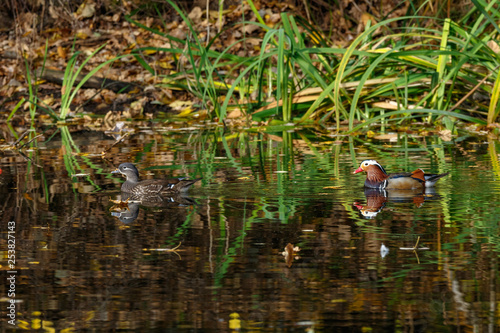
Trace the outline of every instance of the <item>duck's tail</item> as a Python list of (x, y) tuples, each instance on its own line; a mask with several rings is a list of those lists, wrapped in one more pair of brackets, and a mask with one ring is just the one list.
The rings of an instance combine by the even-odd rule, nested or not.
[(443, 177), (448, 175), (450, 173), (448, 172), (441, 174), (425, 174), (425, 186), (428, 187), (433, 187), (438, 180)]
[(169, 192), (177, 192), (179, 193), (186, 192), (193, 184), (202, 179), (203, 178), (191, 179), (180, 178), (175, 182), (171, 183), (165, 187), (165, 190)]

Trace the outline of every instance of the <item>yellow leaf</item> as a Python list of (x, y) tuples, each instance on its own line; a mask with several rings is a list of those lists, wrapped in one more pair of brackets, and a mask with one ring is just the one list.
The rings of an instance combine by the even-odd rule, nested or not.
[(71, 333), (75, 332), (75, 329), (73, 328), (65, 328), (67, 329), (63, 329), (59, 332), (62, 333)]
[(76, 37), (79, 39), (83, 39), (84, 40), (88, 38), (88, 35), (84, 32), (80, 31), (76, 33)]
[(184, 117), (188, 115), (192, 112), (194, 111), (194, 109), (190, 107), (187, 107), (178, 114), (179, 117)]
[(193, 102), (187, 101), (182, 101), (178, 100), (169, 104), (170, 107), (175, 110), (179, 111), (185, 108), (190, 107), (191, 107), (192, 103)]
[(43, 100), (42, 99), (42, 103), (49, 106), (53, 104), (55, 100), (53, 96), (49, 96), (51, 97), (48, 97)]
[(229, 328), (233, 330), (237, 330), (241, 329), (241, 322), (240, 317), (238, 313), (233, 313), (231, 314), (230, 315), (231, 319), (229, 321)]
[(156, 64), (160, 65), (158, 66), (165, 69), (170, 69), (174, 67), (172, 66), (171, 62), (161, 61), (160, 61)]

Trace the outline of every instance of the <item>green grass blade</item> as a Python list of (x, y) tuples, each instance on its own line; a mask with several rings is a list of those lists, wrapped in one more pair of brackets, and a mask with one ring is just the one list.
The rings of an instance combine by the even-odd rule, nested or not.
[(427, 114), (448, 116), (457, 118), (474, 123), (485, 125), (486, 123), (485, 121), (466, 115), (455, 112), (446, 111), (429, 109), (412, 109), (408, 110), (403, 110), (387, 112), (385, 114), (377, 116), (368, 120), (365, 122), (354, 127), (346, 133), (351, 133), (359, 130), (367, 126), (385, 118), (389, 118), (396, 115), (405, 114), (413, 114), (411, 115), (420, 114)]

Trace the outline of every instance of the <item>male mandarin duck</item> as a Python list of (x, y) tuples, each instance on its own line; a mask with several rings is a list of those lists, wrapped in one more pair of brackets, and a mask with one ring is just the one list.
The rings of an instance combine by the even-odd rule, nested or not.
[(365, 171), (367, 175), (365, 182), (365, 187), (369, 188), (386, 189), (396, 189), (403, 190), (422, 189), (434, 186), (437, 180), (449, 174), (450, 173), (436, 174), (425, 174), (422, 169), (417, 169), (412, 172), (405, 173), (387, 174), (383, 167), (379, 163), (374, 160), (364, 160), (360, 165), (360, 167), (354, 171), (354, 174)]
[(188, 190), (188, 188), (202, 178), (190, 180), (183, 178), (161, 179), (149, 179), (140, 181), (139, 177), (139, 173), (136, 167), (131, 163), (121, 163), (117, 169), (110, 173), (119, 173), (126, 176), (126, 181), (122, 184), (121, 189), (122, 192), (129, 193), (138, 196), (147, 196), (162, 193), (167, 193), (171, 194), (182, 193)]

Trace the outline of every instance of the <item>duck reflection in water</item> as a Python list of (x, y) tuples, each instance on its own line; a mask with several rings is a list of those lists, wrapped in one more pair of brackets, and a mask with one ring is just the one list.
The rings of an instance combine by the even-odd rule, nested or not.
[(439, 197), (432, 188), (409, 190), (388, 190), (373, 188), (365, 188), (364, 192), (366, 199), (366, 204), (364, 205), (359, 202), (354, 202), (353, 204), (360, 212), (362, 216), (368, 219), (373, 219), (385, 208), (387, 203), (413, 203), (416, 208), (420, 208), (426, 200), (433, 199), (439, 199)]
[(115, 205), (110, 208), (111, 215), (118, 218), (123, 224), (129, 224), (133, 222), (138, 218), (140, 210), (140, 206), (154, 208), (159, 208), (163, 210), (176, 209), (179, 207), (191, 206), (196, 205), (196, 202), (192, 199), (184, 195), (163, 196), (159, 195), (139, 196), (124, 192), (122, 192), (120, 200), (114, 201)]
[(121, 187), (121, 201), (111, 208), (112, 212), (112, 216), (118, 217), (122, 222), (127, 224), (136, 220), (139, 214), (139, 205), (145, 206), (162, 208), (168, 208), (193, 205), (195, 202), (186, 196), (186, 192), (193, 184), (202, 178), (199, 178), (190, 180), (185, 178), (155, 179), (140, 180), (139, 173), (136, 167), (131, 163), (121, 163), (117, 169), (110, 173), (125, 175), (126, 180)]

